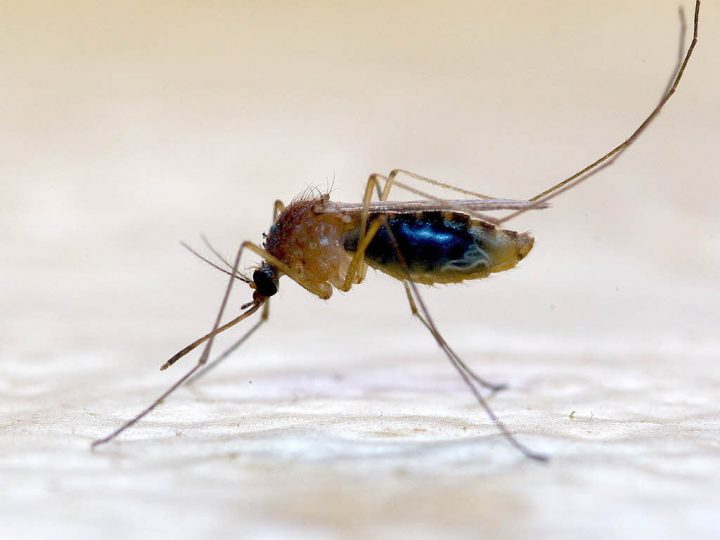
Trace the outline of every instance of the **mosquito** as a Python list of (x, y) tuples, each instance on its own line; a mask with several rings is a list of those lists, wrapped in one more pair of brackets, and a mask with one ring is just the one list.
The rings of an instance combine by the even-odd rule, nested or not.
[[(270, 298), (278, 294), (280, 277), (286, 276), (320, 299), (328, 300), (335, 289), (347, 292), (365, 279), (367, 268), (371, 267), (400, 281), (405, 289), (411, 312), (430, 333), (489, 418), (508, 442), (523, 455), (534, 460), (545, 461), (547, 456), (533, 451), (519, 441), (493, 411), (482, 391), (497, 392), (505, 387), (482, 379), (462, 360), (441, 334), (420, 293), (418, 285), (450, 284), (483, 278), (515, 267), (532, 250), (534, 239), (528, 232), (520, 233), (503, 228), (504, 224), (527, 211), (547, 208), (549, 200), (574, 187), (612, 162), (635, 141), (675, 93), (697, 42), (700, 0), (695, 3), (693, 37), (660, 101), (634, 132), (620, 144), (574, 174), (526, 200), (502, 199), (467, 190), (402, 169), (393, 170), (387, 175), (375, 174), (369, 175), (361, 204), (332, 202), (328, 194), (312, 193), (285, 205), (279, 201), (274, 202), (273, 222), (261, 246), (247, 240), (241, 244), (232, 263), (223, 257), (203, 238), (207, 246), (225, 266), (216, 264), (185, 244), (189, 251), (230, 276), (211, 331), (178, 352), (161, 366), (163, 371), (205, 342), (204, 348), (196, 364), (145, 409), (107, 436), (91, 443), (93, 448), (109, 442), (150, 413), (180, 386), (213, 368), (249, 338), (269, 317)], [(209, 363), (214, 337), (258, 313), (261, 318), (226, 351)], [(227, 322), (221, 323), (235, 280), (246, 283), (253, 290), (252, 300), (241, 306), (241, 314)], [(241, 256), (250, 251), (262, 260), (250, 277), (239, 272)], [(458, 193), (466, 198), (451, 200), (437, 198), (418, 188), (419, 183)], [(417, 201), (393, 202), (388, 199), (394, 186), (421, 197)], [(491, 217), (488, 212), (511, 211), (502, 218)]]

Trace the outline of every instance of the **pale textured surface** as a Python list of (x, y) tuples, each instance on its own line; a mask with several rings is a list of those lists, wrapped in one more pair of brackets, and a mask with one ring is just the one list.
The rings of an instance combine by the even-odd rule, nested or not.
[[(617, 163), (546, 210), (515, 222), (537, 236), (536, 248), (517, 270), (475, 284), (427, 290), (425, 298), (449, 341), (485, 378), (511, 383), (511, 390), (491, 400), (496, 410), (523, 442), (554, 457), (547, 467), (524, 461), (500, 438), (424, 331), (409, 315), (401, 287), (373, 271), (363, 286), (323, 304), (284, 280), (269, 323), (246, 347), (200, 384), (180, 392), (119, 441), (92, 454), (87, 445), (138, 411), (189, 365), (191, 358), (167, 373), (156, 369), (168, 356), (210, 327), (225, 281), (176, 245), (204, 231), (228, 255), (241, 239), (261, 240), (275, 198), (290, 199), (308, 186), (334, 182), (333, 199), (356, 201), (368, 174), (400, 166), (498, 196), (528, 196), (593, 159), (631, 131), (657, 98), (676, 56), (678, 24), (674, 0), (605, 3), (533, 2), (456, 4), (440, 10), (430, 3), (295, 6), (291, 4), (141, 4), (25, 3), (3, 10), (1, 50), (0, 216), (3, 262), (0, 268), (0, 538), (207, 538), (336, 536), (546, 538), (707, 537), (720, 526), (720, 403), (720, 291), (718, 147), (717, 4), (705, 2), (702, 40), (682, 88), (651, 130)], [(250, 294), (243, 289), (233, 296), (232, 313)]]

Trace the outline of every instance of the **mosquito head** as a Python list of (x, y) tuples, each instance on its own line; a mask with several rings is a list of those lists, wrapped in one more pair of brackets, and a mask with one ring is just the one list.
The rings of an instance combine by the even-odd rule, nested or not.
[(255, 290), (255, 296), (266, 298), (274, 295), (278, 292), (279, 282), (279, 278), (277, 270), (271, 265), (264, 261), (259, 268), (254, 271), (251, 285)]

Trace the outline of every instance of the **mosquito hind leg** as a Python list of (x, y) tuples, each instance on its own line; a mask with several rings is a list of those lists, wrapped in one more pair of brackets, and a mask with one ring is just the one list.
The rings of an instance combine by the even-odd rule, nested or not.
[(392, 187), (396, 186), (410, 192), (431, 200), (439, 198), (418, 189), (411, 187), (407, 184), (399, 182), (397, 176), (406, 176), (414, 180), (474, 198), (483, 199), (493, 198), (491, 196), (457, 187), (445, 182), (437, 180), (403, 169), (394, 169), (389, 173), (381, 196), (381, 200), (387, 200)]
[[(675, 93), (678, 87), (698, 41), (700, 0), (696, 0), (693, 21), (693, 37), (684, 54), (682, 52), (682, 40), (678, 64), (669, 83), (660, 100), (629, 137), (606, 153), (570, 176), (556, 183), (527, 200), (534, 202), (546, 202), (568, 190), (573, 188), (606, 166), (610, 164), (628, 149), (653, 121)], [(503, 218), (498, 223), (504, 223), (533, 208), (532, 206), (518, 210)], [(684, 22), (682, 27), (681, 37), (684, 33)]]
[(433, 328), (419, 311), (411, 290), (407, 281), (403, 281), (403, 283), (412, 314), (418, 318), (419, 320), (440, 344), (441, 347), (449, 354), (453, 356), (455, 360), (470, 377), (483, 387), (489, 389), (493, 394), (503, 390), (507, 389), (508, 385), (503, 383), (502, 384), (492, 383), (479, 376), (457, 355), (447, 342), (437, 330)]

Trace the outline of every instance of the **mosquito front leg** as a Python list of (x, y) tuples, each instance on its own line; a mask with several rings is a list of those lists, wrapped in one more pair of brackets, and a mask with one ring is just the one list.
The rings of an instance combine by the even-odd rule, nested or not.
[[(275, 267), (278, 271), (289, 276), (310, 292), (324, 299), (328, 298), (327, 291), (322, 286), (314, 283), (309, 283), (288, 266), (270, 254), (261, 247), (249, 241), (246, 241), (241, 244), (231, 276), (234, 278), (237, 273), (237, 268), (242, 252), (247, 249), (259, 256)], [(216, 334), (220, 333), (234, 325), (241, 320), (241, 316), (232, 320), (224, 325), (219, 326), (219, 320), (214, 330), (187, 346), (163, 364), (161, 370), (167, 369), (177, 361), (203, 343), (213, 338)], [(201, 361), (204, 365), (207, 361), (207, 354), (203, 353)], [(227, 295), (231, 289), (229, 287)], [(263, 299), (264, 303), (268, 299)]]
[[(215, 336), (237, 324), (255, 313), (268, 300), (264, 297), (256, 298), (250, 303), (243, 306), (244, 311), (241, 315), (222, 325), (220, 324), (234, 283), (238, 273), (238, 269), (242, 254), (246, 249), (263, 258), (280, 272), (286, 274), (310, 292), (322, 298), (327, 298), (332, 294), (331, 286), (326, 283), (328, 291), (321, 285), (306, 282), (290, 268), (256, 244), (246, 241), (240, 245), (229, 275), (229, 281), (222, 302), (211, 331), (183, 349), (162, 365), (161, 369), (166, 369), (205, 342), (205, 347), (196, 364), (144, 410), (106, 437), (93, 442), (92, 447), (107, 443), (142, 419), (156, 408), (177, 389), (201, 371), (207, 363)], [(257, 325), (250, 330), (250, 334), (257, 329)], [(265, 311), (265, 319), (269, 312)], [(246, 334), (245, 339), (250, 336)]]
[(328, 299), (332, 294), (332, 286), (328, 283), (318, 283), (305, 280), (300, 274), (285, 263), (281, 261), (256, 244), (247, 241), (243, 243), (243, 247), (251, 251), (263, 259), (275, 268), (281, 274), (286, 275), (308, 291), (322, 299)]
[(369, 214), (369, 207), (374, 189), (382, 199), (383, 192), (380, 186), (379, 180), (383, 179), (387, 181), (386, 177), (375, 173), (370, 176), (367, 181), (363, 197), (363, 208), (360, 218), (359, 239), (358, 246), (352, 258), (346, 274), (344, 282), (341, 290), (345, 292), (349, 291), (354, 283), (361, 282), (366, 270), (364, 260), (364, 255), (367, 248), (377, 232), (383, 224), (383, 221), (379, 219), (373, 222), (369, 228), (367, 226)]
[(246, 242), (241, 245), (237, 252), (232, 269), (229, 273), (229, 280), (212, 329), (209, 333), (182, 350), (165, 363), (161, 369), (165, 369), (206, 341), (205, 347), (196, 364), (144, 410), (104, 438), (96, 440), (90, 445), (94, 448), (110, 441), (135, 424), (155, 409), (169, 396), (203, 368), (209, 357), (215, 336), (254, 314), (262, 305), (266, 299), (257, 299), (243, 307), (248, 308), (240, 316), (221, 326), (221, 322), (237, 273), (242, 254), (248, 243)]
[[(206, 375), (208, 372), (216, 367), (242, 345), (269, 319), (270, 307), (270, 300), (268, 297), (263, 307), (260, 320), (255, 323), (250, 329), (217, 357), (206, 364), (205, 368), (187, 381), (188, 386), (193, 384)], [(277, 219), (278, 215), (286, 208), (282, 201), (276, 200), (273, 205), (273, 224)], [(206, 244), (218, 255), (216, 251), (206, 242)]]

